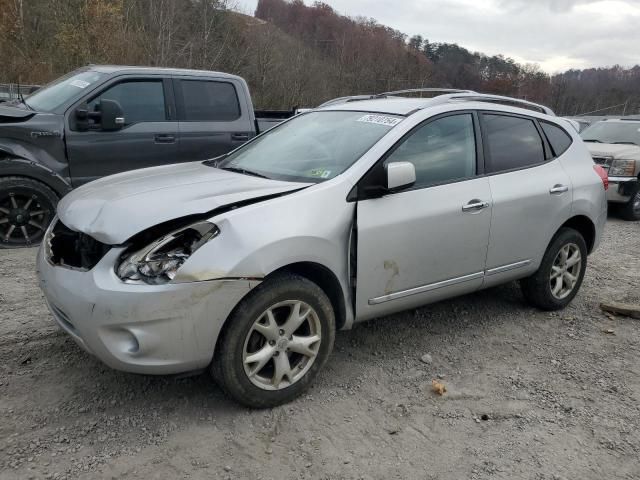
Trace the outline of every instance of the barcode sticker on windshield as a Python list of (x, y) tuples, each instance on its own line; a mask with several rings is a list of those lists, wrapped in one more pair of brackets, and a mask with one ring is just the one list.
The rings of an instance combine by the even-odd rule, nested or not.
[(362, 117), (357, 120), (359, 122), (371, 123), (393, 127), (400, 123), (402, 119), (390, 116), (369, 114)]
[(83, 89), (90, 85), (90, 83), (85, 81), (76, 79), (76, 80), (71, 81), (70, 84), (71, 85), (75, 87)]

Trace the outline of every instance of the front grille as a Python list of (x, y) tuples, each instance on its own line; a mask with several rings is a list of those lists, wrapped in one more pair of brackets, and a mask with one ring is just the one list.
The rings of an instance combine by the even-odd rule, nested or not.
[(602, 166), (604, 169), (608, 170), (611, 166), (613, 162), (613, 157), (604, 156), (600, 156), (594, 155), (593, 158), (594, 162), (598, 165)]
[(74, 268), (86, 271), (91, 270), (103, 257), (110, 250), (111, 246), (102, 243), (85, 234), (71, 230), (58, 220), (51, 230), (48, 236), (45, 240), (47, 243), (47, 249), (49, 260), (52, 264), (67, 267)]

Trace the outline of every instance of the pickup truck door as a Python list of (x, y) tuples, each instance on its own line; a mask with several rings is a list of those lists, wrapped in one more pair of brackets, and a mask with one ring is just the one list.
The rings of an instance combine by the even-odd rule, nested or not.
[(357, 201), (357, 263), (356, 314), (358, 322), (476, 290), (482, 286), (488, 245), (492, 203), (489, 178), (477, 176), (482, 157), (477, 154), (476, 142), (479, 138), (479, 128), (476, 116), (471, 111), (429, 119), (406, 136), (385, 160), (384, 164), (395, 162), (412, 162), (416, 169), (416, 181), (412, 188), (376, 198)]
[(175, 76), (173, 81), (179, 122), (180, 140), (180, 155), (184, 160), (193, 161), (209, 159), (222, 155), (236, 148), (255, 136), (255, 124), (252, 104), (248, 94), (248, 89), (244, 83), (232, 78), (222, 78), (195, 76)]
[[(66, 145), (72, 182), (75, 187), (101, 177), (129, 170), (179, 162), (179, 134), (173, 99), (173, 92), (170, 79), (155, 76), (151, 77), (128, 77), (116, 78), (97, 93), (87, 98), (70, 110), (67, 118)], [(97, 126), (87, 131), (79, 131), (75, 126), (75, 110), (86, 101), (89, 110), (94, 112), (101, 99), (117, 100), (123, 110), (125, 123), (122, 129), (115, 131), (103, 131)]]

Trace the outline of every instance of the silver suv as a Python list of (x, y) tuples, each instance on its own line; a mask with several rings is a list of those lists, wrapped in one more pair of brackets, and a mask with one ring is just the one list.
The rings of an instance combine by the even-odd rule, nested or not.
[(335, 330), (351, 328), (355, 323), (520, 279), (525, 298), (540, 309), (563, 309), (578, 294), (589, 256), (599, 243), (606, 219), (605, 172), (595, 164), (575, 130), (544, 107), (507, 98), (463, 92), (449, 92), (425, 100), (388, 95), (354, 101), (347, 98), (291, 119), (223, 157), (208, 161), (145, 169), (104, 178), (77, 189), (62, 200), (37, 257), (40, 282), (54, 319), (78, 344), (113, 368), (147, 374), (171, 374), (209, 369), (228, 395), (250, 407), (269, 407), (289, 401), (305, 390), (325, 363), (333, 347)]

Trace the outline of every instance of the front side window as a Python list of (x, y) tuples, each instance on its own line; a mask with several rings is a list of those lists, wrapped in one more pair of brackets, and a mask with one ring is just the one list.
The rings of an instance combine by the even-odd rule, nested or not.
[(232, 121), (238, 119), (241, 114), (237, 93), (235, 87), (228, 82), (191, 80), (180, 80), (180, 88), (182, 96), (183, 109), (182, 120), (187, 121)]
[(386, 160), (385, 164), (396, 162), (410, 162), (416, 167), (416, 187), (422, 187), (464, 179), (474, 176), (476, 172), (476, 148), (473, 118), (471, 114), (461, 114), (441, 118), (430, 122), (410, 134)]
[(545, 154), (542, 140), (533, 120), (524, 118), (492, 114), (483, 114), (485, 141), (489, 149), (488, 173), (498, 172), (528, 167), (540, 164), (545, 161)]
[(242, 173), (258, 175), (273, 179), (317, 183), (331, 179), (341, 174), (352, 165), (395, 126), (402, 121), (402, 117), (391, 115), (372, 114), (365, 112), (339, 111), (317, 111), (300, 115), (281, 125), (263, 134), (220, 161), (207, 164)]
[(99, 107), (99, 102), (103, 99), (107, 99), (117, 101), (123, 110), (125, 125), (129, 125), (142, 122), (162, 122), (167, 120), (166, 112), (164, 91), (162, 80), (143, 81), (132, 81), (119, 83), (111, 87), (87, 104), (89, 111), (96, 111)]

